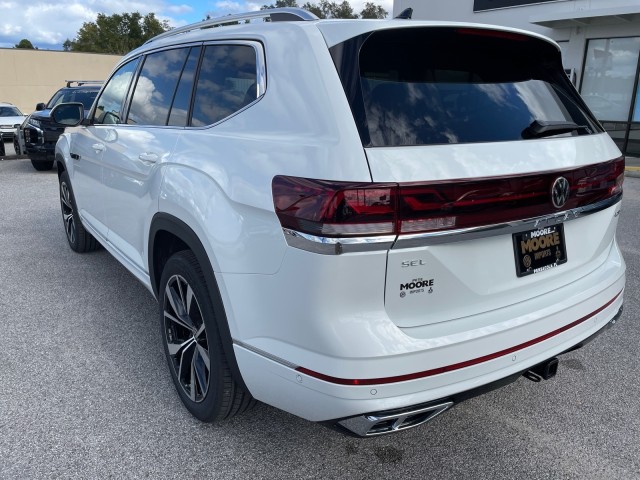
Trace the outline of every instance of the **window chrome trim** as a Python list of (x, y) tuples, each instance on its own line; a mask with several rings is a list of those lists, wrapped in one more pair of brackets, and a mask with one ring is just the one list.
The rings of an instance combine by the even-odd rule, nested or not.
[(509, 234), (548, 226), (563, 223), (592, 214), (599, 212), (619, 203), (622, 197), (622, 191), (611, 198), (589, 205), (548, 215), (498, 224), (460, 229), (409, 235), (391, 235), (364, 237), (333, 238), (316, 236), (300, 232), (283, 227), (283, 232), (288, 245), (297, 248), (314, 253), (328, 255), (339, 255), (345, 253), (402, 249), (436, 245)]

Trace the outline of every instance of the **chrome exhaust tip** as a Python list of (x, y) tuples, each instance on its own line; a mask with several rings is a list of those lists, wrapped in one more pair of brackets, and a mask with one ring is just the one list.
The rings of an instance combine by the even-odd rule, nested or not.
[(337, 422), (338, 425), (356, 435), (363, 437), (374, 436), (397, 432), (419, 426), (431, 420), (448, 409), (455, 403), (449, 401), (420, 408), (412, 407), (404, 409), (391, 410), (384, 412), (372, 413), (345, 419)]

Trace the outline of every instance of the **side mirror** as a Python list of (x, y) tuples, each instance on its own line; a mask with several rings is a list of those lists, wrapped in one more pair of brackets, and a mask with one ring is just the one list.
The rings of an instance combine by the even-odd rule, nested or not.
[(56, 123), (67, 126), (78, 126), (84, 119), (84, 107), (82, 103), (76, 102), (74, 103), (62, 103), (53, 108), (51, 112), (51, 117)]
[(36, 106), (36, 111), (41, 111), (45, 109), (46, 108), (46, 104), (44, 103), (38, 103)]

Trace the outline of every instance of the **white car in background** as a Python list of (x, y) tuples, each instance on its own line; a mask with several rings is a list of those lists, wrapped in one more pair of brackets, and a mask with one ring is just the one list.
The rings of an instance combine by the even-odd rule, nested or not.
[(18, 127), (22, 124), (26, 117), (16, 106), (10, 103), (0, 102), (0, 134), (3, 141), (13, 141), (15, 135)]
[(615, 236), (621, 205), (625, 160), (563, 73), (559, 48), (553, 41), (533, 33), (487, 25), (401, 20), (320, 20), (302, 9), (276, 9), (210, 20), (164, 33), (124, 57), (100, 92), (87, 119), (81, 104), (60, 104), (51, 112), (55, 121), (69, 126), (56, 145), (63, 223), (71, 249), (83, 253), (101, 244), (151, 291), (159, 301), (159, 323), (169, 368), (179, 396), (190, 412), (203, 421), (221, 420), (247, 409), (257, 399), (312, 421), (324, 422), (359, 436), (381, 435), (422, 424), (462, 400), (526, 376), (537, 381), (555, 376), (559, 355), (585, 344), (621, 315), (626, 270)]

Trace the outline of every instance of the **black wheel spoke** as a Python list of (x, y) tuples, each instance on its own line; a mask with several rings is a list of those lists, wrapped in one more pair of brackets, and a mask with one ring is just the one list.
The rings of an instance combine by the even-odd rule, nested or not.
[(165, 318), (170, 320), (181, 326), (186, 329), (191, 330), (193, 330), (192, 329), (191, 325), (180, 318), (172, 315), (168, 312), (165, 310), (164, 314)]
[(198, 350), (195, 351), (192, 362), (193, 367), (193, 371), (195, 374), (195, 379), (197, 383), (196, 388), (197, 392), (199, 389), (200, 394), (204, 396), (206, 394), (208, 387), (208, 371), (202, 358)]
[(202, 360), (208, 372), (210, 369), (210, 360), (208, 351), (203, 348), (200, 344), (196, 344), (196, 346), (199, 356)]
[(194, 342), (193, 338), (192, 338), (180, 343), (167, 342), (169, 353), (172, 356), (182, 356), (183, 351), (190, 347)]
[[(176, 281), (174, 285), (167, 284), (167, 297), (175, 315), (169, 317), (174, 321), (183, 324), (187, 328), (194, 332), (195, 327), (187, 311), (186, 304), (186, 300), (182, 292), (181, 281)], [(171, 314), (165, 310), (165, 316)]]

